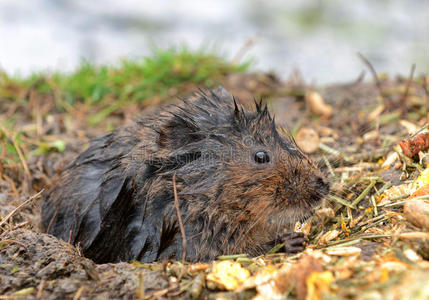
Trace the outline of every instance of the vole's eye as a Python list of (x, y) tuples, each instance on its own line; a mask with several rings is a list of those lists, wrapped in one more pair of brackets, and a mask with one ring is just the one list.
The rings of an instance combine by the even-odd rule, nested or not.
[(261, 164), (270, 162), (270, 157), (268, 153), (264, 151), (257, 151), (254, 156), (255, 162), (259, 163)]

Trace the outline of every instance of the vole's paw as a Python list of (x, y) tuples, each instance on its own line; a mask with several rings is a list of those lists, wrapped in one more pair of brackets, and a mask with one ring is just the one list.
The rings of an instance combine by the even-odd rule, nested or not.
[(305, 233), (297, 232), (289, 232), (291, 233), (287, 233), (282, 236), (282, 241), (285, 245), (283, 250), (287, 253), (296, 253), (304, 251), (309, 240), (308, 239), (304, 234)]

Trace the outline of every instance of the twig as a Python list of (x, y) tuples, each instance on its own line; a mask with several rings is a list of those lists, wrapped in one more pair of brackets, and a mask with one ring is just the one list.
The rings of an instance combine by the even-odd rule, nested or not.
[(2, 240), (1, 242), (0, 240), (0, 245), (16, 244), (26, 249), (27, 251), (27, 247), (22, 243), (18, 241), (14, 240)]
[(40, 282), (37, 293), (36, 298), (38, 299), (42, 299), (43, 294), (43, 290), (44, 290), (46, 284), (46, 280), (44, 279), (43, 278)]
[(371, 219), (366, 220), (361, 222), (357, 224), (357, 227), (362, 227), (368, 224), (373, 223), (382, 219), (386, 217), (386, 214), (382, 214), (384, 215), (380, 215)]
[(382, 194), (388, 189), (392, 186), (392, 182), (391, 181), (387, 181), (377, 192), (376, 195), (380, 196)]
[(136, 299), (144, 299), (145, 297), (145, 289), (143, 277), (143, 273), (139, 272), (138, 275), (138, 283), (139, 281), (138, 287), (136, 291), (136, 296), (135, 294)]
[(401, 233), (396, 236), (403, 239), (429, 239), (429, 233), (425, 232), (404, 232), (406, 233)]
[(353, 86), (359, 84), (364, 80), (366, 72), (364, 71), (366, 70), (362, 70), (362, 72), (360, 73), (358, 77), (353, 83), (349, 84), (349, 86)]
[(390, 217), (386, 217), (388, 218), (383, 218), (379, 220), (366, 225), (361, 227), (360, 229), (362, 233), (363, 232), (364, 232), (369, 229), (374, 227), (378, 227), (378, 225), (386, 222), (390, 220)]
[(238, 64), (238, 63), (249, 49), (255, 44), (255, 41), (252, 39), (248, 39), (240, 48), (234, 56), (232, 60), (233, 65), (234, 64)]
[(76, 292), (73, 298), (73, 300), (78, 300), (80, 299), (83, 292), (85, 288), (85, 286), (81, 286)]
[(1, 239), (5, 236), (12, 231), (25, 226), (29, 224), (31, 222), (27, 221), (24, 221), (26, 222), (23, 222), (14, 226), (10, 229), (6, 230), (2, 233), (0, 235), (0, 239)]
[(69, 235), (67, 243), (71, 244), (72, 232), (72, 230), (70, 230), (69, 233)]
[(17, 207), (8, 214), (0, 223), (0, 227), (4, 225), (13, 215), (23, 207), (27, 205), (34, 199), (38, 197), (44, 190), (43, 188), (41, 191), (40, 191), (36, 194), (32, 196)]
[(46, 229), (46, 232), (49, 233), (54, 220), (55, 220), (55, 219), (57, 215), (57, 211), (55, 211), (55, 212), (51, 219), (50, 220), (48, 225)]
[(19, 194), (19, 193), (12, 179), (5, 174), (3, 174), (5, 173), (1, 174), (4, 179), (8, 182), (12, 190), (13, 195), (18, 196)]
[(330, 154), (327, 158), (330, 163), (333, 164), (340, 162), (350, 165), (351, 164), (355, 164), (364, 161), (373, 161), (379, 158), (384, 156), (392, 150), (386, 146), (386, 148), (378, 149), (371, 151), (355, 154), (346, 154), (335, 149), (322, 143), (319, 144), (319, 149), (329, 154)]
[(347, 172), (361, 172), (364, 170), (370, 170), (374, 169), (379, 168), (379, 165), (375, 163), (367, 163), (363, 162), (365, 163), (360, 164), (360, 166), (353, 166), (347, 167), (347, 166), (335, 168), (333, 171), (338, 172), (342, 172), (340, 173)]
[(24, 169), (26, 174), (28, 175), (28, 178), (31, 178), (31, 174), (27, 164), (24, 156), (16, 140), (16, 137), (14, 136), (12, 136), (12, 141), (15, 148), (17, 152)]
[(149, 295), (145, 295), (147, 296), (143, 299), (149, 300), (147, 299), (157, 298), (161, 297), (174, 290), (180, 287), (179, 283), (177, 283), (169, 287), (162, 290), (160, 290), (156, 291)]
[[(348, 165), (357, 163), (363, 161), (373, 161), (379, 158), (384, 156), (392, 150), (388, 147), (380, 149), (376, 149), (372, 151), (355, 154), (349, 155), (346, 156), (348, 157), (338, 156), (338, 155), (334, 153), (330, 153), (327, 151), (330, 154), (327, 158), (330, 163), (333, 164), (340, 162), (344, 164), (348, 164)], [(323, 151), (325, 149), (319, 148)]]
[(344, 206), (348, 207), (352, 209), (356, 209), (356, 207), (354, 206), (346, 200), (342, 198), (335, 195), (328, 195), (329, 200), (332, 200)]
[(384, 205), (380, 205), (380, 207), (387, 208), (391, 207), (395, 207), (404, 205), (407, 201), (398, 201), (398, 202), (383, 204)]
[(357, 238), (359, 239), (345, 240), (347, 241), (343, 240), (334, 241), (330, 243), (328, 243), (329, 246), (320, 249), (327, 249), (339, 247), (344, 247), (351, 246), (357, 244), (361, 242), (361, 239)]
[(205, 274), (203, 273), (199, 273), (192, 281), (192, 285), (190, 286), (188, 291), (190, 296), (191, 296), (191, 299), (200, 299), (200, 296), (203, 290), (205, 283)]
[(374, 181), (371, 181), (371, 182), (359, 196), (352, 202), (352, 206), (356, 207), (361, 201), (375, 185), (376, 183), (375, 179)]
[(424, 77), (426, 76), (424, 76), (423, 81), (423, 88), (425, 92), (427, 98), (429, 98), (429, 87), (428, 89), (429, 76)]
[(12, 230), (16, 230), (17, 229), (25, 226), (29, 224), (31, 222), (27, 221), (25, 221), (23, 222), (18, 224), (13, 227)]
[(185, 261), (186, 255), (187, 245), (187, 241), (185, 232), (184, 228), (180, 211), (179, 202), (177, 193), (176, 178), (176, 174), (173, 174), (173, 181), (174, 199), (174, 203), (176, 210), (178, 220), (182, 237), (182, 251), (183, 249), (182, 256), (182, 261)]
[[(409, 199), (407, 199), (403, 201), (398, 201), (394, 202), (394, 201), (394, 198), (392, 198), (390, 202), (385, 204), (377, 205), (380, 207), (392, 207), (401, 206), (407, 202), (411, 201), (412, 200), (425, 200), (429, 199), (429, 195), (427, 195), (419, 196), (411, 198), (408, 198), (410, 196), (409, 194), (404, 194), (395, 198), (399, 199), (396, 199), (395, 200), (400, 200), (406, 198), (407, 198)], [(398, 197), (401, 197), (399, 198)]]
[(323, 155), (323, 159), (326, 166), (332, 178), (335, 178), (335, 174), (333, 169), (332, 166), (329, 161), (325, 155)]
[(419, 130), (418, 130), (410, 136), (409, 135), (408, 139), (412, 138), (426, 130), (429, 126), (429, 123), (424, 124)]
[(229, 260), (233, 259), (242, 258), (248, 257), (248, 254), (242, 253), (243, 254), (238, 254), (226, 255), (218, 256), (217, 259), (220, 260)]
[(13, 295), (0, 295), (0, 299), (3, 300), (14, 300), (18, 299), (18, 297)]
[[(391, 202), (404, 199), (409, 197), (410, 195), (409, 193), (405, 193), (400, 195), (399, 195), (390, 199), (390, 203)], [(378, 205), (381, 206), (383, 205)]]
[(174, 292), (168, 293), (167, 297), (168, 295), (169, 299), (170, 297), (174, 298), (178, 296), (189, 289), (192, 285), (193, 284), (193, 280), (190, 280), (190, 281), (183, 284), (179, 286), (179, 290)]
[(378, 210), (376, 201), (374, 195), (371, 195), (371, 198), (370, 198), (372, 206), (373, 206), (374, 211), (374, 215), (377, 216), (378, 216)]
[(336, 156), (342, 156), (342, 154), (341, 152), (326, 145), (322, 143), (319, 144), (319, 149), (329, 154)]
[(332, 243), (328, 243), (328, 246), (331, 247), (331, 246), (346, 243), (351, 243), (352, 241), (359, 240), (359, 241), (363, 239), (365, 240), (370, 239), (389, 238), (395, 236), (392, 234), (370, 234), (368, 235), (358, 235), (352, 238), (345, 239), (331, 242)]
[(378, 77), (377, 73), (375, 69), (371, 63), (363, 54), (359, 53), (358, 54), (358, 55), (360, 58), (370, 70), (374, 78), (376, 86), (379, 92), (380, 97), (384, 100), (382, 89), (381, 82)]
[(285, 243), (281, 243), (276, 245), (267, 252), (268, 256), (270, 254), (273, 254), (279, 252), (285, 245)]
[(414, 74), (416, 66), (414, 63), (411, 68), (410, 75), (407, 82), (405, 91), (400, 100), (401, 110), (401, 115), (403, 118), (406, 114), (407, 108), (407, 100), (409, 92), (409, 90)]

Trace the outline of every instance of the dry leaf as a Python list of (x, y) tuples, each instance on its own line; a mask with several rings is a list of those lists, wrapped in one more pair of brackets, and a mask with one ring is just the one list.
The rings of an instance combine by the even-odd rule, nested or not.
[(405, 232), (397, 235), (398, 238), (407, 239), (425, 239), (429, 240), (429, 233), (423, 232)]
[(307, 280), (311, 274), (315, 272), (317, 273), (323, 271), (321, 263), (317, 259), (310, 255), (304, 255), (298, 262), (294, 269), (297, 299), (302, 300), (307, 299), (308, 291), (307, 293), (308, 287)]
[(389, 261), (382, 263), (381, 266), (382, 269), (386, 269), (390, 271), (405, 271), (408, 267), (409, 269), (409, 265), (403, 263), (398, 261)]
[(246, 289), (252, 288), (256, 288), (258, 294), (256, 299), (265, 299), (269, 300), (284, 299), (286, 292), (288, 292), (293, 284), (293, 269), (292, 265), (288, 264), (279, 269), (269, 266), (261, 269), (253, 276), (247, 279), (240, 288), (239, 291)]
[(422, 259), (414, 250), (410, 249), (405, 249), (407, 250), (403, 251), (404, 254), (410, 261), (415, 262), (421, 261)]
[(191, 273), (196, 273), (198, 272), (207, 270), (210, 266), (209, 264), (205, 263), (197, 263), (189, 266), (188, 271)]
[(328, 271), (324, 271), (326, 272), (314, 272), (308, 277), (306, 281), (307, 285), (307, 295), (305, 299), (308, 300), (323, 300), (322, 295), (325, 293), (329, 292), (330, 288), (329, 289), (330, 284), (334, 281), (334, 277), (332, 273)]
[(411, 194), (415, 189), (413, 188), (413, 184), (401, 184), (403, 185), (393, 186), (388, 189), (380, 196), (378, 200), (378, 204), (384, 204), (389, 203), (391, 199), (401, 196), (405, 194)]
[(416, 188), (420, 188), (424, 186), (429, 185), (429, 168), (426, 168), (419, 176), (415, 182)]
[(385, 107), (383, 104), (381, 104), (370, 113), (368, 115), (367, 119), (370, 123), (371, 122), (375, 120), (376, 120), (383, 111)]
[(295, 223), (294, 228), (294, 232), (302, 232), (306, 235), (308, 235), (309, 234), (312, 227), (311, 220), (309, 219), (303, 223), (299, 222), (299, 221)]
[[(425, 185), (419, 189), (410, 196), (408, 201), (404, 205), (404, 215), (407, 220), (416, 226), (424, 229), (429, 230), (429, 201), (420, 199), (411, 199), (416, 197), (425, 196), (429, 194), (429, 185)], [(421, 184), (425, 183), (428, 179), (426, 170), (421, 174), (425, 173), (426, 174), (417, 180), (420, 181), (416, 184)]]
[(301, 128), (298, 132), (295, 139), (298, 145), (304, 152), (308, 153), (312, 153), (318, 150), (319, 145), (320, 141), (319, 137), (317, 133), (314, 129), (308, 128)]
[(383, 163), (381, 167), (384, 169), (386, 169), (390, 168), (391, 165), (395, 163), (398, 159), (399, 158), (397, 152), (390, 152), (385, 161)]
[(316, 210), (315, 214), (319, 217), (323, 219), (331, 219), (335, 217), (335, 213), (333, 209), (329, 207), (324, 207), (326, 208), (321, 208)]
[(412, 135), (413, 134), (419, 130), (419, 127), (416, 125), (408, 121), (404, 120), (400, 120), (399, 123), (402, 126), (407, 130), (408, 134)]
[(273, 279), (275, 274), (277, 273), (278, 269), (273, 267), (274, 266), (270, 265), (265, 267), (258, 270), (255, 275), (250, 277), (245, 280), (238, 290), (239, 291), (241, 291), (247, 289), (254, 288), (258, 286), (266, 283)]
[(213, 263), (212, 271), (206, 276), (206, 280), (215, 283), (218, 288), (223, 289), (230, 290), (234, 290), (240, 286), (246, 279), (250, 277), (249, 271), (241, 266), (241, 264), (228, 260), (218, 262)]
[(341, 231), (337, 230), (332, 230), (327, 232), (319, 239), (319, 243), (324, 244), (325, 244), (330, 241), (338, 237), (341, 233)]
[(333, 109), (330, 105), (326, 104), (320, 94), (316, 92), (307, 92), (305, 98), (306, 96), (306, 101), (309, 106), (309, 107), (313, 113), (324, 117), (328, 118), (332, 115), (333, 111)]
[(377, 130), (372, 130), (374, 131), (370, 131), (364, 134), (362, 138), (363, 138), (363, 141), (368, 141), (373, 140), (379, 138), (379, 131)]
[(321, 136), (328, 137), (326, 136), (331, 136), (335, 139), (338, 138), (338, 134), (335, 131), (335, 130), (329, 127), (319, 125), (315, 124), (317, 127), (317, 129)]

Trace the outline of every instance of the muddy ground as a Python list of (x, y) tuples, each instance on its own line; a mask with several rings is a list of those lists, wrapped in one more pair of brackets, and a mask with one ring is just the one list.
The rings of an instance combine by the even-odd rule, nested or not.
[[(80, 255), (78, 248), (39, 231), (41, 190), (50, 186), (61, 171), (75, 156), (87, 146), (89, 140), (112, 129), (130, 122), (140, 114), (148, 113), (160, 103), (131, 104), (120, 108), (97, 124), (89, 126), (88, 121), (98, 108), (78, 105), (67, 111), (57, 110), (54, 97), (39, 97), (30, 91), (25, 96), (30, 100), (27, 106), (0, 98), (0, 112), (4, 121), (13, 116), (17, 125), (14, 129), (2, 128), (2, 139), (13, 140), (13, 132), (23, 131), (21, 138), (30, 142), (22, 146), (23, 155), (37, 148), (33, 142), (43, 136), (44, 143), (62, 141), (67, 148), (62, 152), (50, 149), (44, 153), (28, 156), (16, 162), (2, 162), (0, 188), (0, 299), (26, 298), (31, 299), (142, 299), (171, 298), (248, 299), (254, 297), (261, 299), (362, 299), (429, 299), (429, 249), (428, 228), (413, 225), (403, 210), (404, 197), (391, 198), (385, 205), (382, 195), (391, 186), (404, 184), (416, 178), (426, 167), (424, 157), (412, 159), (405, 157), (398, 148), (398, 142), (408, 137), (409, 133), (427, 124), (429, 104), (428, 78), (420, 76), (410, 81), (405, 77), (381, 77), (376, 85), (370, 76), (347, 84), (318, 87), (309, 85), (296, 74), (286, 81), (280, 81), (274, 74), (234, 74), (223, 78), (221, 82), (242, 104), (251, 105), (253, 97), (266, 99), (280, 126), (287, 126), (293, 134), (312, 129), (320, 140), (310, 155), (326, 170), (332, 185), (331, 195), (307, 226), (310, 242), (307, 252), (289, 258), (280, 253), (253, 258), (243, 255), (229, 257), (249, 271), (254, 283), (242, 283), (226, 292), (221, 283), (210, 283), (205, 280), (208, 273), (213, 272), (213, 265), (207, 264), (194, 265), (177, 262), (164, 262), (143, 265), (135, 262), (97, 265)], [(311, 92), (317, 92), (325, 103), (321, 110), (311, 102)], [(189, 86), (184, 91), (174, 92), (167, 102), (177, 102), (176, 94), (186, 95), (197, 87)], [(398, 153), (398, 158), (387, 165), (382, 165), (391, 153)]]

